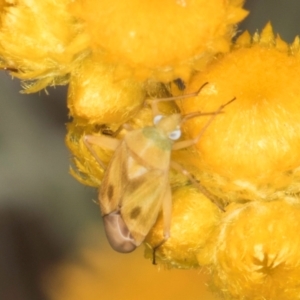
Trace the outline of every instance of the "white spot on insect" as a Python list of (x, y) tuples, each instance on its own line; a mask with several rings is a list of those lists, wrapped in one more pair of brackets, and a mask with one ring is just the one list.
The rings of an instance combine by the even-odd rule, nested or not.
[(128, 163), (127, 161), (128, 167), (129, 170), (130, 168), (131, 172), (127, 174), (129, 178), (129, 179), (133, 179), (137, 177), (141, 176), (148, 172), (148, 169), (140, 164), (137, 163), (136, 160), (131, 157), (128, 157)]
[(160, 122), (159, 121), (164, 117), (161, 115), (156, 115), (153, 119), (153, 124), (156, 125)]
[(170, 133), (169, 133), (168, 137), (172, 140), (178, 140), (180, 138), (181, 134), (181, 130), (182, 129), (178, 128), (177, 129), (173, 131)]

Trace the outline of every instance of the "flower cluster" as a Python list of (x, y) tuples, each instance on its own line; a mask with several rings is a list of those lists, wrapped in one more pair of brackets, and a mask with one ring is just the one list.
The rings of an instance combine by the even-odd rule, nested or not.
[[(273, 300), (298, 299), (300, 292), (298, 281), (300, 273), (300, 240), (297, 234), (300, 214), (299, 190), (300, 186), (300, 87), (298, 80), (300, 65), (300, 41), (298, 36), (290, 46), (278, 36), (274, 36), (270, 23), (253, 37), (246, 31), (233, 42), (237, 23), (247, 15), (242, 0), (181, 0), (151, 1), (129, 0), (103, 1), (70, 0), (56, 1), (2, 0), (0, 5), (1, 13), (0, 36), (0, 62), (2, 67), (11, 71), (13, 75), (24, 80), (24, 92), (33, 92), (52, 85), (69, 83), (68, 104), (73, 121), (68, 124), (67, 144), (73, 155), (72, 175), (83, 184), (100, 188), (104, 171), (97, 161), (95, 155), (108, 165), (113, 153), (101, 146), (95, 146), (93, 155), (82, 139), (84, 135), (100, 136), (115, 133), (120, 140), (126, 133), (118, 128), (125, 123), (134, 128), (142, 128), (152, 121), (151, 109), (143, 104), (147, 97), (156, 98), (196, 92), (203, 83), (208, 82), (198, 95), (175, 103), (167, 103), (160, 108), (168, 115), (178, 111), (184, 115), (195, 112), (213, 112), (231, 99), (236, 99), (216, 116), (197, 144), (182, 151), (173, 151), (172, 159), (183, 166), (208, 192), (219, 200), (224, 212), (196, 189), (184, 175), (170, 170), (170, 183), (172, 187), (172, 210), (171, 237), (156, 250), (157, 262), (171, 268), (195, 268), (205, 265), (211, 272), (211, 287), (225, 299), (264, 299)], [(159, 215), (156, 223), (146, 238), (146, 257), (152, 257), (152, 248), (163, 239), (163, 215)], [(193, 118), (183, 125), (183, 140), (197, 136), (208, 120), (209, 116)]]

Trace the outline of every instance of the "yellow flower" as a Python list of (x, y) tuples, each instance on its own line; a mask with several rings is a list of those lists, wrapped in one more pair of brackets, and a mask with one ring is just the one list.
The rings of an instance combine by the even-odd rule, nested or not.
[(71, 115), (77, 118), (81, 118), (92, 124), (105, 124), (117, 123), (121, 124), (125, 122), (137, 112), (142, 106), (146, 92), (143, 84), (130, 78), (126, 78), (118, 80), (115, 79), (115, 66), (95, 61), (94, 56), (91, 56), (81, 61), (79, 66), (73, 69), (70, 79), (70, 83), (68, 93), (68, 105)]
[(180, 77), (186, 80), (193, 69), (201, 69), (215, 53), (228, 51), (230, 39), (234, 33), (234, 24), (243, 19), (248, 13), (241, 8), (243, 1), (239, 0), (232, 0), (227, 3), (221, 0), (215, 0), (209, 3), (203, 0), (192, 1), (184, 0), (163, 2), (159, 1), (142, 3), (136, 0), (126, 1), (115, 1), (113, 6), (110, 1), (73, 1), (69, 0), (57, 1), (46, 0), (42, 1), (12, 0), (8, 3), (4, 1), (0, 2), (1, 21), (0, 34), (0, 67), (11, 70), (13, 75), (25, 81), (24, 85), (26, 93), (35, 92), (49, 85), (66, 84), (69, 80), (68, 76), (81, 62), (87, 56), (93, 52), (99, 63), (114, 64), (114, 79), (135, 77), (143, 80), (153, 78), (157, 81), (163, 81), (167, 82)]
[(300, 291), (299, 283), (300, 269), (300, 259), (299, 255), (300, 241), (298, 229), (300, 225), (300, 206), (288, 202), (290, 199), (283, 200), (270, 202), (251, 202), (245, 205), (240, 205), (232, 204), (223, 219), (213, 254), (214, 260), (211, 270), (213, 274), (213, 283), (216, 289), (225, 299), (232, 300), (236, 299), (251, 300), (257, 299), (278, 300), (284, 300), (299, 299)]
[(194, 1), (188, 0), (145, 1), (135, 0), (124, 1), (118, 0), (112, 2), (107, 0), (95, 1), (76, 0), (71, 7), (74, 14), (85, 21), (87, 33), (91, 36), (91, 47), (96, 55), (100, 54), (100, 59), (110, 63), (112, 62), (120, 65), (119, 76), (128, 76), (128, 72), (132, 73), (136, 78), (144, 80), (150, 78), (158, 81), (169, 82), (179, 77), (185, 80), (189, 78), (191, 71), (195, 69), (202, 69), (208, 60), (212, 58), (215, 53), (228, 51), (230, 40), (234, 32), (234, 24), (242, 20), (248, 13), (241, 8), (244, 1), (240, 0), (225, 1), (221, 0), (198, 0)]
[[(156, 261), (159, 263), (171, 268), (183, 268), (188, 269), (198, 267), (201, 258), (201, 265), (203, 265), (211, 263), (210, 245), (209, 241), (212, 233), (219, 224), (221, 217), (221, 213), (215, 204), (214, 204), (196, 189), (192, 186), (188, 185), (175, 188), (172, 195), (172, 200), (173, 206), (172, 210), (171, 231), (171, 237), (156, 250)], [(163, 240), (163, 217), (161, 214), (155, 225), (145, 240), (147, 246), (146, 251), (146, 256), (151, 259), (153, 258), (153, 248)]]
[[(197, 168), (194, 175), (214, 194), (226, 201), (269, 200), (277, 199), (287, 194), (297, 194), (300, 187), (300, 90), (299, 79), (300, 61), (298, 52), (299, 48), (298, 38), (290, 47), (278, 37), (274, 38), (271, 27), (267, 25), (261, 35), (255, 34), (252, 41), (247, 31), (240, 37), (230, 53), (221, 57), (208, 66), (205, 72), (200, 72), (193, 77), (187, 89), (187, 93), (197, 90), (205, 81), (209, 83), (197, 97), (182, 101), (182, 109), (184, 113), (199, 111), (214, 111), (221, 105), (235, 97), (235, 101), (225, 108), (224, 113), (216, 117), (197, 145), (197, 153), (193, 163)], [(186, 131), (189, 136), (196, 136), (207, 121), (203, 116), (190, 120), (186, 127)]]
[[(96, 103), (94, 107), (95, 111), (85, 108), (86, 115), (90, 113), (93, 117), (85, 117), (82, 112), (76, 110), (75, 108), (71, 107), (74, 117), (67, 127), (68, 132), (66, 138), (66, 143), (73, 156), (73, 161), (74, 167), (71, 168), (71, 174), (81, 183), (99, 188), (103, 177), (104, 171), (95, 158), (87, 148), (83, 141), (83, 135), (93, 135), (95, 136), (103, 134), (114, 135), (115, 132), (119, 131), (120, 127), (120, 123), (113, 123), (106, 125), (92, 121), (100, 119), (101, 111), (95, 110)], [(127, 122), (133, 129), (141, 128), (152, 124), (152, 110), (145, 106), (137, 112), (134, 117)], [(107, 165), (113, 153), (105, 148), (94, 146), (94, 150), (103, 163)], [(161, 84), (149, 84), (144, 88), (150, 93), (157, 95), (166, 96), (166, 91)], [(176, 111), (173, 103), (168, 102), (159, 107), (163, 112), (169, 114)], [(83, 101), (88, 101), (87, 97), (84, 97), (84, 100), (78, 99), (69, 99), (69, 106), (74, 105), (82, 105)], [(121, 111), (117, 105), (114, 109), (116, 116), (118, 111), (120, 113), (127, 109), (120, 102)], [(174, 184), (182, 183), (182, 177), (174, 175), (173, 180)], [(87, 79), (92, 83), (91, 86), (97, 94), (96, 83), (92, 77)], [(116, 137), (122, 139), (126, 133), (126, 130), (121, 130)], [(111, 114), (102, 115), (103, 118), (114, 118), (113, 110)], [(99, 67), (95, 66), (95, 73), (100, 70), (102, 71), (104, 67), (100, 65)], [(126, 98), (123, 99), (116, 94), (117, 99), (126, 103)], [(115, 90), (111, 88), (111, 93), (117, 93), (117, 89)], [(131, 93), (137, 93), (133, 86)], [(106, 105), (105, 101), (99, 105), (103, 107)], [(95, 97), (94, 102), (99, 100)], [(71, 79), (71, 90), (72, 88), (72, 77)], [(110, 88), (108, 81), (107, 88)], [(123, 81), (130, 82), (128, 79)], [(104, 76), (111, 76), (109, 74)]]
[(88, 36), (82, 32), (82, 25), (68, 12), (67, 7), (70, 0), (55, 1), (49, 0), (38, 1), (20, 0), (12, 0), (2, 8), (1, 15), (0, 40), (0, 55), (1, 67), (15, 70), (12, 75), (27, 81), (25, 84), (26, 92), (35, 92), (49, 85), (66, 84), (68, 80), (68, 74), (77, 63), (91, 51), (88, 48)]
[[(77, 119), (74, 119), (72, 123), (71, 121), (67, 126), (68, 133), (67, 133), (65, 141), (67, 146), (71, 152), (73, 156), (72, 160), (74, 165), (70, 170), (71, 174), (80, 182), (85, 185), (92, 186), (97, 188), (100, 186), (104, 171), (91, 153), (87, 148), (83, 141), (83, 135), (86, 134), (100, 135), (102, 131), (105, 132), (105, 127), (94, 125), (90, 125), (86, 123), (78, 124)], [(111, 151), (107, 151), (106, 149), (99, 149), (99, 147), (94, 147), (97, 154), (104, 163), (108, 163), (112, 155)]]
[[(179, 78), (187, 83), (186, 93), (195, 92), (205, 82), (209, 83), (198, 96), (178, 102), (179, 108), (171, 103), (163, 104), (159, 109), (170, 114), (180, 111), (184, 114), (201, 111), (212, 112), (231, 99), (236, 98), (222, 113), (217, 115), (194, 148), (172, 153), (172, 159), (181, 164), (214, 196), (221, 200), (227, 212), (222, 213), (212, 202), (197, 191), (182, 174), (170, 171), (173, 204), (171, 230), (171, 237), (156, 250), (157, 261), (169, 267), (190, 268), (208, 265), (213, 273), (212, 284), (225, 299), (250, 299), (286, 300), (299, 298), (300, 289), (298, 282), (300, 270), (298, 227), (300, 218), (299, 194), (300, 184), (300, 85), (298, 81), (300, 66), (299, 37), (290, 46), (274, 35), (269, 23), (262, 32), (251, 37), (247, 32), (240, 36), (228, 54), (231, 39), (235, 32), (235, 25), (248, 14), (242, 8), (243, 0), (176, 0), (157, 1), (124, 0), (107, 1), (64, 0), (60, 1), (0, 0), (0, 66), (11, 70), (13, 75), (26, 81), (26, 92), (35, 92), (49, 85), (70, 83), (68, 105), (73, 120), (68, 126), (67, 144), (74, 156), (73, 160), (75, 168), (70, 171), (81, 183), (99, 188), (105, 171), (83, 142), (83, 136), (106, 134), (122, 139), (126, 133), (118, 128), (126, 121), (135, 129), (152, 123), (151, 108), (142, 106), (146, 95), (157, 97), (169, 94), (158, 81), (166, 83)], [(163, 239), (163, 218), (161, 214), (146, 239), (146, 256), (152, 258), (152, 251)], [(209, 118), (200, 116), (187, 122), (184, 128), (183, 139), (197, 136)], [(94, 151), (104, 164), (108, 164), (113, 152), (94, 146)]]

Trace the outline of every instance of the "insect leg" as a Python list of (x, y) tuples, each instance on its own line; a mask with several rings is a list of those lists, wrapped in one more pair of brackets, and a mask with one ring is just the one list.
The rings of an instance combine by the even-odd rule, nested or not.
[(152, 111), (153, 116), (159, 115), (161, 114), (158, 108), (158, 103), (164, 101), (172, 101), (179, 100), (187, 98), (189, 98), (197, 96), (200, 92), (208, 83), (209, 82), (207, 82), (203, 84), (196, 92), (188, 94), (176, 96), (164, 98), (155, 99), (151, 101), (151, 105)]
[(172, 150), (177, 150), (181, 149), (186, 148), (193, 145), (197, 143), (203, 135), (206, 130), (216, 117), (218, 114), (222, 113), (222, 111), (225, 107), (237, 99), (235, 98), (234, 98), (223, 105), (222, 105), (213, 113), (202, 113), (204, 114), (198, 113), (192, 113), (190, 118), (190, 115), (188, 115), (182, 120), (181, 124), (188, 119), (195, 116), (200, 115), (198, 116), (205, 115), (212, 115), (211, 117), (195, 138), (188, 140), (178, 142), (173, 144)]
[(96, 160), (99, 164), (104, 170), (107, 169), (105, 165), (97, 154), (92, 147), (92, 145), (96, 145), (113, 151), (119, 146), (120, 142), (118, 139), (107, 136), (101, 135), (102, 136), (85, 135), (83, 138), (84, 143), (89, 150), (95, 158)]
[(130, 124), (126, 123), (125, 122), (122, 126), (125, 130), (129, 131), (133, 131), (134, 129)]
[(214, 203), (221, 211), (226, 212), (220, 203), (220, 202), (219, 198), (218, 198), (213, 195), (196, 180), (190, 173), (179, 164), (177, 162), (173, 161), (171, 161), (170, 164), (171, 167), (177, 171), (180, 172), (188, 178), (191, 182), (200, 192)]
[(153, 248), (153, 258), (152, 262), (155, 266), (156, 264), (156, 253), (157, 249), (165, 243), (170, 237), (171, 216), (172, 214), (172, 201), (171, 188), (169, 184), (168, 185), (167, 189), (166, 187), (166, 192), (165, 192), (162, 204), (163, 218), (163, 240)]
[(135, 129), (130, 125), (131, 124), (125, 123), (121, 125), (112, 135), (114, 137), (118, 136), (118, 135), (124, 128), (127, 131), (131, 131)]

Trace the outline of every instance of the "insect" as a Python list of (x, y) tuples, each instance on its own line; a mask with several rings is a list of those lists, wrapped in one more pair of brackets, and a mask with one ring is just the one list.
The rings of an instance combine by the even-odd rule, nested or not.
[[(197, 112), (182, 116), (178, 113), (166, 116), (161, 115), (158, 108), (158, 103), (162, 101), (171, 101), (196, 96), (207, 83), (205, 83), (196, 93), (170, 98), (163, 98), (152, 100), (151, 105), (153, 116), (153, 126), (147, 126), (143, 128), (128, 131), (122, 140), (104, 135), (98, 136), (84, 135), (84, 143), (98, 162), (105, 170), (103, 180), (99, 190), (98, 199), (100, 206), (107, 238), (112, 248), (118, 252), (127, 253), (132, 251), (142, 243), (157, 219), (159, 213), (162, 209), (164, 223), (163, 240), (153, 247), (153, 261), (155, 265), (155, 252), (170, 236), (172, 201), (171, 188), (169, 180), (170, 167), (186, 175), (192, 183), (196, 185), (198, 189), (220, 207), (216, 198), (207, 191), (185, 170), (176, 162), (171, 161), (171, 152), (191, 146), (197, 143), (206, 129), (218, 113), (222, 113), (223, 108), (236, 99), (234, 99), (223, 105), (215, 112), (203, 113)], [(204, 115), (211, 115), (211, 117), (198, 135), (193, 139), (181, 141), (177, 141), (181, 135), (181, 125), (189, 119)], [(107, 168), (94, 151), (93, 146), (103, 147), (115, 151)]]

